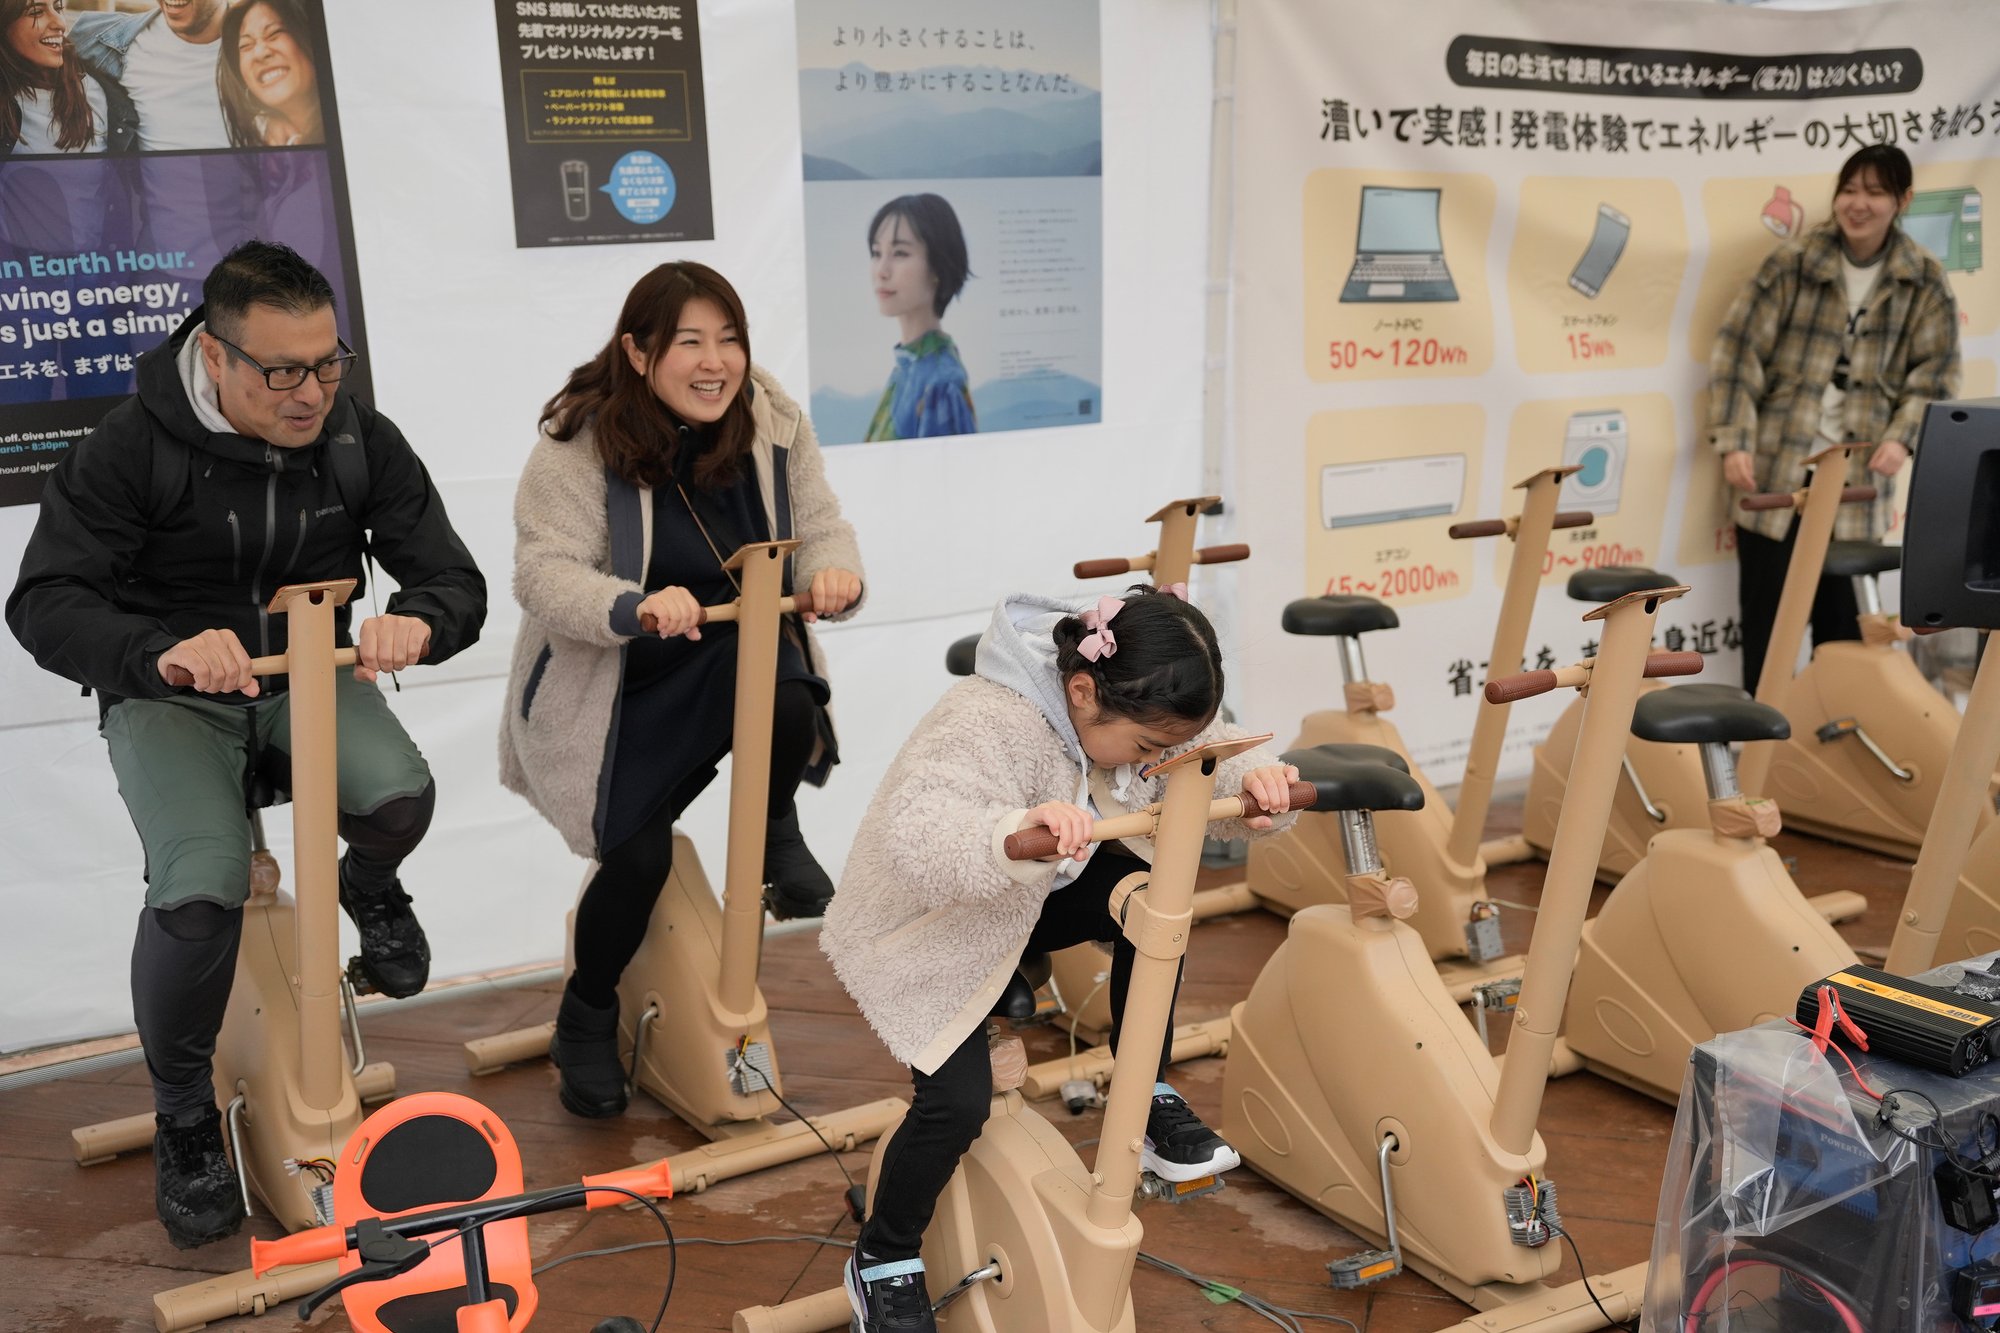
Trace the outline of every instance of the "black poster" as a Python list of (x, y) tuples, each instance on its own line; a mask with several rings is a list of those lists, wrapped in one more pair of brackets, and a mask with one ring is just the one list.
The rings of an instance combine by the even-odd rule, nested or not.
[(713, 239), (713, 220), (696, 0), (677, 2), (496, 0), (518, 247)]
[[(117, 403), (134, 393), (136, 357), (166, 339), (201, 301), (201, 281), (225, 252), (248, 238), (284, 242), (327, 276), (336, 292), (339, 332), (362, 357), (343, 391), (369, 396), (366, 349), (333, 79), (320, 0), (196, 0), (174, 5), (136, 0), (73, 0), (65, 7), (33, 6), (10, 29), (9, 41), (31, 35), (37, 59), (0, 59), (0, 91), (18, 110), (0, 124), (0, 506), (37, 503), (47, 471)], [(49, 89), (79, 89), (80, 97), (49, 97)]]

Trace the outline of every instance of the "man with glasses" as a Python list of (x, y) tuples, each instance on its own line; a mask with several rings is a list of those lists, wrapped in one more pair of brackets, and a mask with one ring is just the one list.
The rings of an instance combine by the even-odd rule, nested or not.
[(379, 991), (413, 995), (426, 983), (430, 949), (396, 873), (428, 828), (436, 793), (427, 765), (374, 684), (379, 673), (446, 659), (476, 641), (485, 613), (485, 584), (417, 455), (389, 419), (339, 389), (356, 356), (337, 335), (333, 289), (316, 269), (287, 247), (251, 240), (231, 251), (204, 281), (204, 302), (166, 342), (138, 359), (138, 395), (114, 408), (52, 471), (5, 617), (41, 666), (98, 692), (103, 734), (122, 795), (145, 848), (147, 889), (132, 956), (133, 1007), (156, 1103), (156, 1206), (171, 1239), (185, 1249), (230, 1235), (244, 1218), (241, 1197), (225, 1156), (211, 1063), (233, 977), (251, 852), (245, 799), (253, 772), (288, 787), (290, 727), (284, 679), (253, 678), (250, 658), (285, 652), (286, 622), (264, 610), (281, 585), (361, 576), (364, 545), (399, 585), (382, 614), (364, 618), (350, 636), (350, 608), (337, 612), (338, 642), (357, 647), (357, 667), (337, 682), (340, 901), (360, 931), (362, 971)]

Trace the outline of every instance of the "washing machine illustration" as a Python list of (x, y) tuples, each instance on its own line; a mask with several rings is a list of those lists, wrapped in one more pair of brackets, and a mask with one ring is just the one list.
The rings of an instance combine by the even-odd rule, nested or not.
[(1562, 464), (1580, 469), (1563, 480), (1559, 501), (1562, 508), (1588, 510), (1600, 518), (1617, 512), (1628, 454), (1629, 425), (1623, 410), (1610, 409), (1571, 414), (1566, 428)]

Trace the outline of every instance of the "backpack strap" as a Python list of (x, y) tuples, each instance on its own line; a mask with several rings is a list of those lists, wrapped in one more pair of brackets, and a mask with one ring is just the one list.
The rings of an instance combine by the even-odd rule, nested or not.
[(370, 486), (370, 477), (358, 413), (350, 396), (343, 394), (339, 399), (328, 442), (328, 458), (335, 485), (350, 519), (362, 528), (364, 536), (364, 554), (369, 559), (372, 576), (372, 532), (367, 521), (367, 504)]

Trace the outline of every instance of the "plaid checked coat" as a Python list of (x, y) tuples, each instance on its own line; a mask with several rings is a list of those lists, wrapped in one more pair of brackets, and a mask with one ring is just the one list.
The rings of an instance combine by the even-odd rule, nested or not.
[[(1832, 378), (1848, 323), (1838, 226), (1828, 221), (1775, 251), (1737, 298), (1719, 332), (1710, 358), (1709, 439), (1719, 454), (1751, 449), (1760, 491), (1793, 491), (1804, 485), (1806, 459), (1828, 445), (1819, 436), (1822, 394)], [(1959, 373), (1959, 316), (1941, 264), (1899, 229), (1890, 230), (1880, 278), (1855, 335), (1844, 405), (1844, 442), (1872, 444), (1894, 440), (1914, 451), (1926, 406), (1956, 393)], [(1872, 506), (1842, 506), (1834, 533), (1836, 540), (1879, 540), (1889, 525), (1895, 478), (1878, 478), (1865, 470), (1871, 450), (1849, 455), (1849, 484), (1876, 484), (1880, 493)], [(1738, 525), (1782, 541), (1795, 517), (1791, 509), (1753, 513), (1738, 509), (1730, 505)]]

